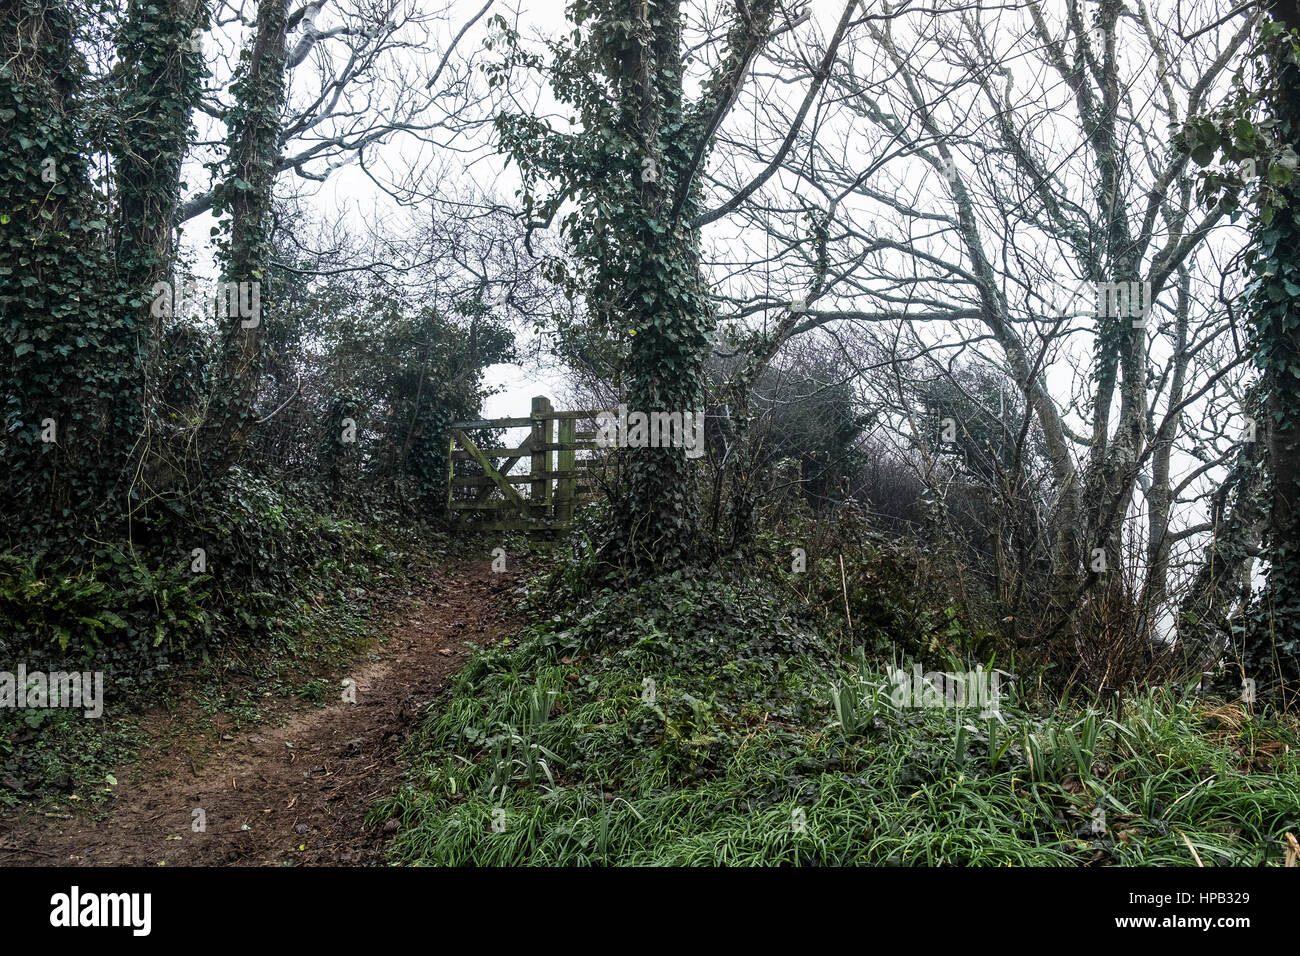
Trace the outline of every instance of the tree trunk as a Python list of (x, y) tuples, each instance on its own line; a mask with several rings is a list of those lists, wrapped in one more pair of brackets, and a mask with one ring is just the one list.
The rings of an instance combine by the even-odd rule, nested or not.
[(230, 175), (222, 187), (219, 209), (230, 219), (230, 234), (222, 250), (224, 282), (258, 290), (259, 308), (224, 317), (225, 326), (216, 393), (209, 414), (205, 444), (205, 469), (209, 478), (217, 477), (239, 458), (255, 422), (254, 403), (258, 391), (265, 350), (264, 317), (271, 251), (272, 205), (285, 87), (286, 0), (260, 0), (252, 49), (247, 51), (243, 74), (233, 87), (237, 103), (230, 118)]
[(106, 255), (102, 211), (90, 183), (86, 158), (96, 146), (88, 143), (82, 97), (87, 71), (75, 41), (75, 22), (66, 4), (53, 0), (0, 0), (0, 147), (5, 157), (5, 172), (0, 177), (0, 258), (6, 267), (0, 275), (0, 391), (4, 401), (0, 451), (6, 494), (3, 508), (17, 520), (3, 524), (29, 543), (37, 529), (57, 523), (68, 527), (98, 523), (111, 512), (132, 444), (137, 354), (132, 322), (107, 300), (105, 276), (112, 272)]
[[(1271, 512), (1266, 535), (1267, 556), (1270, 564), (1258, 625), (1251, 632), (1242, 663), (1248, 676), (1277, 677), (1293, 687), (1300, 682), (1300, 309), (1289, 289), (1300, 285), (1300, 177), (1293, 176), (1272, 202), (1272, 221), (1259, 221), (1256, 232), (1255, 280), (1251, 303), (1256, 363), (1262, 370), (1262, 386), (1269, 415), (1267, 447), (1271, 481)], [(1279, 142), (1300, 146), (1300, 69), (1288, 54), (1295, 36), (1289, 29), (1266, 46), (1274, 74), (1275, 94), (1271, 112), (1278, 124), (1275, 133)]]

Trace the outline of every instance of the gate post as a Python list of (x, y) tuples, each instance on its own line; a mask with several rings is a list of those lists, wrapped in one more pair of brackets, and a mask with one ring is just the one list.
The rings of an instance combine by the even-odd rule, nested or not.
[(453, 520), (460, 520), (454, 511), (455, 487), (455, 466), (456, 438), (453, 431), (449, 438), (447, 488), (447, 504), (448, 512)]
[(566, 447), (560, 449), (557, 454), (557, 471), (568, 476), (556, 478), (555, 517), (557, 521), (568, 522), (572, 520), (575, 508), (575, 480), (572, 476), (576, 469), (576, 418), (566, 417), (558, 422), (558, 442)]
[(545, 445), (553, 443), (553, 418), (546, 417), (554, 410), (547, 396), (537, 396), (532, 399), (531, 414), (533, 421), (531, 436), (532, 451), (530, 465), (530, 507), (531, 517), (544, 519), (550, 516), (552, 500), (550, 471), (551, 451), (546, 449)]

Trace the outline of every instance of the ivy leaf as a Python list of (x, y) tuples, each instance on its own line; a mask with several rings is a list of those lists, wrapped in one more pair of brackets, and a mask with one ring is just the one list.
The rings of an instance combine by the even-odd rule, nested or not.
[(1217, 147), (1217, 143), (1211, 142), (1199, 142), (1191, 151), (1191, 158), (1200, 166), (1207, 166), (1213, 161)]

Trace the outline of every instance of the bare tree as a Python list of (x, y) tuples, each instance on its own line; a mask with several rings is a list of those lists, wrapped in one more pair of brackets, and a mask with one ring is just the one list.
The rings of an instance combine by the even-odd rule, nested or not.
[[(1213, 526), (1207, 513), (1217, 483), (1238, 453), (1244, 424), (1239, 395), (1244, 360), (1227, 303), (1239, 291), (1221, 280), (1242, 237), (1227, 221), (1228, 206), (1198, 200), (1185, 128), (1217, 103), (1252, 26), (1222, 2), (1190, 12), (1070, 0), (1065, 5), (957, 3), (938, 11), (919, 4), (879, 5), (842, 49), (813, 105), (779, 94), (780, 83), (809, 65), (798, 47), (784, 45), (766, 84), (722, 133), (733, 159), (709, 175), (724, 196), (740, 181), (758, 184), (733, 211), (749, 228), (713, 238), (723, 318), (751, 331), (734, 339), (749, 357), (741, 388), (794, 337), (819, 334), (839, 348), (856, 338), (877, 353), (911, 356), (901, 373), (948, 376), (956, 358), (973, 356), (1008, 377), (1029, 416), (1016, 431), (1039, 436), (1051, 476), (1049, 523), (1053, 571), (1051, 612), (1031, 629), (1007, 624), (1020, 639), (1082, 634), (1079, 622), (1118, 611), (1146, 636), (1166, 632), (1171, 567), (1184, 568)], [(920, 442), (910, 388), (880, 374), (880, 362), (860, 355), (880, 397), (893, 399), (900, 426)], [(800, 132), (773, 163), (763, 145), (791, 127)]]
[[(285, 63), (287, 96), (273, 159), (275, 173), (290, 172), (301, 187), (315, 190), (340, 168), (356, 163), (379, 188), (410, 204), (432, 195), (441, 153), (449, 148), (464, 149), (463, 138), (491, 124), (488, 94), (475, 79), (477, 55), (472, 29), (489, 9), (491, 2), (458, 23), (452, 20), (451, 4), (432, 11), (414, 0), (312, 0), (287, 14)], [(250, 0), (223, 0), (213, 25), (213, 85), (203, 98), (202, 109), (212, 121), (214, 135), (195, 144), (208, 164), (221, 163), (226, 144), (219, 131), (231, 114), (229, 83), (237, 68), (229, 62), (245, 45)], [(224, 185), (217, 182), (188, 196), (179, 210), (182, 222), (212, 209)], [(393, 163), (394, 150), (380, 148), (401, 142), (400, 161)]]

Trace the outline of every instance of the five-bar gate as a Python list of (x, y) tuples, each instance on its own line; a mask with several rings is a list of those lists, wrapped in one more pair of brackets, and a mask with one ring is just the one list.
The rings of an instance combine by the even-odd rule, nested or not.
[[(567, 530), (572, 524), (576, 503), (591, 493), (588, 471), (591, 459), (578, 459), (577, 451), (596, 449), (595, 419), (598, 411), (555, 411), (545, 396), (534, 397), (530, 417), (457, 422), (450, 425), (448, 473), (448, 507), (456, 526), (469, 530)], [(479, 447), (467, 436), (470, 430), (519, 428), (530, 427), (529, 437), (518, 447)], [(525, 459), (529, 464), (528, 471), (516, 474), (511, 471)]]

